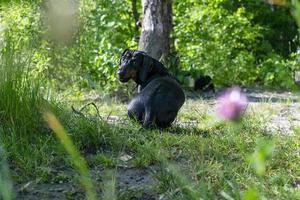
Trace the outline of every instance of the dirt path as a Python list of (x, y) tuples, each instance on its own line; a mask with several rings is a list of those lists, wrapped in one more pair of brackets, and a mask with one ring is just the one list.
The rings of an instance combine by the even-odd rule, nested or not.
[[(256, 114), (263, 114), (267, 117), (266, 121), (267, 121), (266, 127), (269, 131), (277, 133), (291, 135), (294, 129), (300, 127), (300, 93), (283, 92), (265, 91), (257, 89), (243, 89), (243, 92), (247, 95), (249, 102), (249, 109)], [(186, 92), (187, 100), (183, 108), (184, 109), (191, 100), (193, 102), (190, 104), (195, 104), (199, 99), (204, 100), (205, 105), (211, 114), (212, 116), (215, 111), (215, 106), (217, 97), (222, 93), (222, 90), (218, 90), (215, 94), (213, 93)], [(117, 116), (109, 116), (107, 120), (110, 123), (126, 123), (126, 119), (123, 119)], [(178, 124), (183, 127), (196, 125), (197, 121), (179, 121)], [(96, 95), (89, 99), (100, 99), (102, 98)], [(121, 96), (120, 100), (123, 101), (124, 100), (124, 96)]]
[[(118, 195), (125, 199), (155, 200), (159, 198), (159, 194), (154, 191), (155, 180), (153, 176), (154, 172), (156, 171), (157, 167), (153, 166), (149, 166), (148, 168), (139, 168), (131, 167), (127, 168), (121, 167), (107, 171), (105, 171), (102, 169), (95, 168), (90, 170), (91, 175), (92, 175), (97, 192), (99, 197), (101, 197), (102, 191), (100, 190), (100, 186), (106, 183), (109, 184), (111, 182), (116, 184), (114, 186), (118, 192)], [(37, 180), (22, 184), (16, 185), (17, 195), (16, 199), (41, 200), (59, 200), (70, 199), (74, 200), (85, 199), (85, 194), (79, 183), (74, 183), (70, 180), (67, 180), (50, 183), (41, 183)], [(69, 176), (75, 176), (74, 172), (68, 171)], [(110, 176), (106, 177), (109, 172), (112, 175)], [(59, 173), (66, 173), (66, 171), (62, 171)]]
[(263, 106), (268, 108), (270, 113), (268, 121), (266, 125), (270, 131), (276, 132), (282, 134), (286, 134), (290, 135), (293, 134), (294, 130), (300, 128), (300, 107), (299, 100), (300, 102), (300, 97), (299, 93), (279, 92), (281, 93), (271, 92), (261, 92), (253, 91), (248, 93), (250, 101), (250, 106), (255, 109), (258, 109)]
[[(300, 97), (300, 93), (282, 92), (276, 92), (264, 91), (256, 89), (243, 89), (243, 92), (247, 95), (249, 102), (249, 110), (259, 115), (262, 114), (266, 117), (267, 122), (266, 127), (269, 131), (276, 133), (289, 135), (293, 134), (294, 130), (300, 128), (300, 103), (299, 105)], [(215, 108), (216, 100), (217, 96), (223, 92), (220, 89), (216, 94), (210, 93), (201, 94), (201, 93), (188, 92), (187, 95), (189, 98), (194, 100), (199, 98), (204, 98), (204, 100), (210, 108), (210, 112), (213, 113)]]

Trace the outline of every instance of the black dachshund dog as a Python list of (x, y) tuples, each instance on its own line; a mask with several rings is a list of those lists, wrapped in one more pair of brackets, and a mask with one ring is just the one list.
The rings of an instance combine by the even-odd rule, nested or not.
[(155, 59), (149, 56), (145, 52), (127, 49), (122, 53), (118, 70), (119, 80), (124, 83), (129, 81), (131, 79), (138, 85), (138, 93), (130, 102), (128, 106), (128, 113), (129, 117), (137, 120), (142, 124), (144, 128), (148, 128), (154, 125), (160, 128), (165, 128), (170, 126), (175, 119), (179, 110), (185, 101), (185, 94), (176, 80), (168, 71), (164, 65)]

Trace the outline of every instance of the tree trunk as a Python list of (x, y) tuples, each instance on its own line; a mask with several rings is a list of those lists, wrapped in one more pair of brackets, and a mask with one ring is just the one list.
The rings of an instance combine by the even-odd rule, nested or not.
[(142, 0), (143, 14), (142, 33), (139, 42), (139, 50), (144, 51), (151, 56), (156, 59), (167, 58), (170, 52), (170, 34), (172, 26), (172, 4), (171, 0)]

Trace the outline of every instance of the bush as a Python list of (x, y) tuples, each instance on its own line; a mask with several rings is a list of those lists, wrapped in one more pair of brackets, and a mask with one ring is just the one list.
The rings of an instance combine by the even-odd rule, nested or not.
[(34, 42), (37, 35), (38, 30), (36, 25), (37, 21), (37, 17), (33, 13), (29, 4), (26, 4), (22, 7), (16, 7), (12, 11), (11, 7), (6, 7), (7, 11), (10, 11), (10, 15), (5, 15), (0, 22), (4, 27), (0, 32), (0, 37), (4, 39), (0, 42), (0, 50), (1, 54), (0, 59), (0, 95), (0, 118), (2, 130), (10, 132), (15, 132), (21, 135), (31, 134), (34, 132), (39, 132), (42, 125), (40, 111), (41, 107), (44, 102), (41, 86), (42, 78), (35, 76), (30, 76), (30, 71), (36, 67), (33, 57), (34, 57), (34, 50), (36, 43)]
[[(184, 70), (193, 71), (198, 71), (212, 76), (216, 85), (223, 86), (237, 84), (246, 86), (259, 84), (274, 87), (280, 87), (294, 89), (296, 85), (292, 79), (292, 71), (289, 64), (295, 61), (295, 57), (289, 57), (295, 50), (294, 40), (296, 36), (295, 27), (295, 23), (291, 15), (287, 15), (288, 8), (278, 8), (276, 7), (272, 10), (271, 6), (263, 2), (249, 1), (242, 3), (238, 1), (218, 0), (202, 2), (191, 0), (187, 1), (176, 1), (174, 4), (174, 28), (173, 35), (175, 47), (178, 51), (181, 58), (181, 66)], [(299, 68), (295, 62), (293, 68)], [(274, 62), (270, 62), (270, 58), (274, 58)], [(283, 28), (278, 27), (281, 23)]]
[[(172, 34), (174, 45), (173, 51), (179, 53), (169, 59), (168, 67), (179, 76), (184, 76), (181, 71), (188, 71), (195, 76), (199, 74), (207, 74), (212, 76), (217, 86), (225, 86), (235, 84), (247, 86), (259, 85), (292, 89), (296, 88), (292, 75), (294, 71), (299, 69), (296, 52), (298, 44), (297, 37), (297, 28), (287, 6), (272, 6), (262, 1), (240, 1), (220, 0), (204, 1), (189, 0), (185, 1), (173, 1), (173, 16), (174, 28)], [(10, 38), (16, 44), (15, 51), (21, 54), (31, 53), (30, 59), (31, 63), (29, 73), (32, 77), (44, 76), (57, 89), (77, 91), (86, 88), (94, 88), (108, 92), (114, 91), (122, 87), (116, 79), (116, 70), (121, 52), (126, 48), (137, 48), (137, 43), (133, 38), (139, 34), (135, 28), (134, 19), (132, 13), (130, 0), (122, 1), (91, 0), (79, 1), (59, 1), (72, 3), (74, 16), (65, 26), (73, 27), (65, 42), (56, 40), (52, 33), (59, 35), (60, 32), (53, 32), (47, 4), (42, 1), (32, 1), (1, 4), (1, 31), (3, 27), (11, 33)], [(54, 21), (55, 26), (64, 27), (65, 13), (63, 8), (60, 12), (55, 14)], [(141, 10), (140, 1), (137, 6)], [(22, 50), (18, 43), (22, 42)]]
[[(48, 4), (35, 2), (23, 3), (9, 3), (1, 6), (2, 11), (1, 24), (6, 24), (5, 28), (11, 32), (11, 40), (15, 42), (23, 41), (22, 52), (26, 54), (29, 50), (32, 54), (32, 61), (35, 65), (31, 70), (31, 76), (44, 75), (55, 88), (64, 90), (71, 87), (78, 89), (85, 88), (98, 88), (107, 91), (115, 89), (119, 86), (115, 75), (120, 53), (127, 47), (137, 48), (137, 44), (133, 39), (136, 34), (134, 22), (131, 12), (131, 1), (128, 0), (124, 2), (118, 1), (109, 2), (102, 0), (93, 1), (89, 0), (73, 4), (73, 1), (65, 1), (73, 5), (75, 14), (67, 23), (74, 23), (75, 28), (73, 27), (71, 34), (67, 35), (70, 38), (62, 38), (65, 40), (60, 40), (59, 36), (64, 36), (64, 30), (58, 30), (57, 35), (52, 29), (64, 27), (58, 20), (64, 21), (68, 17), (62, 13), (55, 13), (56, 16), (51, 19), (51, 12)], [(51, 20), (55, 20), (54, 24)]]
[(124, 49), (130, 47), (137, 48), (137, 43), (132, 40), (136, 33), (134, 22), (131, 12), (131, 1), (128, 0), (124, 1), (111, 1), (99, 0), (97, 1), (86, 1), (86, 4), (81, 7), (82, 11), (80, 15), (82, 26), (80, 32), (80, 39), (81, 65), (85, 72), (89, 72), (85, 76), (86, 84), (93, 85), (100, 83), (101, 88), (105, 88), (109, 90), (117, 87), (118, 83), (115, 76), (120, 54), (121, 54)]

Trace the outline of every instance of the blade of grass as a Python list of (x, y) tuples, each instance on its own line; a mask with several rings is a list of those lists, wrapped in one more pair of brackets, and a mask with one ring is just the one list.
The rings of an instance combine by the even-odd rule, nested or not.
[[(4, 150), (3, 150), (0, 145), (0, 199), (6, 200), (10, 200), (13, 199), (12, 186), (11, 178), (10, 177), (8, 165), (6, 161), (6, 156)], [(2, 199), (1, 197), (2, 195)]]
[(114, 171), (110, 170), (105, 173), (104, 181), (103, 192), (102, 199), (105, 200), (113, 200), (117, 199), (116, 196), (116, 176)]
[(298, 0), (292, 0), (293, 10), (292, 8), (292, 13), (295, 19), (298, 26), (299, 28), (300, 26), (300, 4)]

